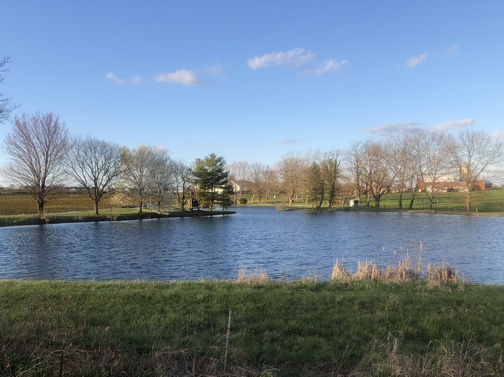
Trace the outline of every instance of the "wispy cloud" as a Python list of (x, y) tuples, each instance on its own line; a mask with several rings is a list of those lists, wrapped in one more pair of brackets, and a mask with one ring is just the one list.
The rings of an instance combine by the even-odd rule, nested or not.
[(224, 66), (219, 63), (213, 66), (205, 67), (203, 70), (204, 73), (212, 75), (221, 75), (224, 71)]
[(262, 55), (263, 56), (256, 56), (248, 60), (247, 63), (250, 68), (255, 70), (259, 68), (266, 67), (274, 65), (292, 65), (296, 67), (300, 67), (307, 62), (313, 59), (314, 54), (310, 51), (304, 53), (304, 48), (295, 48), (297, 49), (292, 49), (286, 52), (274, 52)]
[(427, 53), (424, 53), (419, 56), (415, 56), (411, 57), (406, 60), (406, 64), (410, 67), (414, 67), (420, 64), (427, 59)]
[(452, 46), (441, 55), (442, 56), (453, 54), (457, 53), (458, 51), (458, 46), (459, 45), (455, 44)]
[(295, 139), (289, 138), (287, 139), (282, 141), (280, 144), (293, 144), (298, 143), (304, 141), (304, 139)]
[(111, 71), (105, 75), (106, 79), (107, 79), (118, 84), (137, 84), (141, 82), (142, 80), (140, 76), (137, 76), (131, 79), (126, 79), (117, 77), (112, 71)]
[(318, 68), (312, 69), (314, 70), (309, 70), (305, 73), (311, 73), (317, 76), (327, 72), (341, 70), (341, 69), (349, 64), (348, 60), (343, 60), (345, 61), (339, 62), (334, 59), (332, 59), (325, 62)]
[(436, 131), (445, 131), (449, 129), (457, 129), (467, 127), (473, 125), (475, 120), (472, 118), (465, 118), (467, 119), (457, 120), (451, 120), (434, 126), (430, 128), (431, 130)]
[(504, 140), (504, 131), (498, 131), (494, 133), (491, 136), (491, 138), (500, 140)]
[(375, 134), (381, 136), (390, 136), (400, 134), (417, 132), (422, 129), (419, 127), (423, 124), (419, 122), (405, 122), (403, 123), (385, 124), (378, 126), (365, 130), (366, 133), (370, 133)]
[(201, 83), (193, 72), (185, 69), (181, 69), (172, 73), (159, 73), (155, 75), (154, 80), (157, 82), (175, 83), (187, 86), (201, 85)]

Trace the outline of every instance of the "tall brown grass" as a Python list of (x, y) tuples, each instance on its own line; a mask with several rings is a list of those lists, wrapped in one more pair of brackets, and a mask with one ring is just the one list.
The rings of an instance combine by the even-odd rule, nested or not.
[(270, 278), (268, 276), (266, 272), (261, 269), (255, 268), (248, 269), (240, 265), (238, 271), (238, 276), (236, 280), (237, 283), (256, 284), (264, 284), (270, 282)]
[(381, 267), (372, 261), (367, 260), (364, 262), (358, 261), (357, 266), (357, 270), (352, 274), (347, 271), (345, 263), (340, 264), (337, 258), (332, 271), (332, 280), (337, 279), (366, 280), (372, 280), (386, 282), (398, 282), (416, 280), (424, 280), (442, 282), (450, 282), (454, 283), (466, 280), (459, 275), (457, 271), (452, 268), (445, 262), (440, 266), (430, 263), (426, 267), (425, 272), (423, 272), (421, 258), (419, 256), (415, 261), (408, 253), (405, 258), (400, 260), (397, 266), (391, 266)]
[(485, 361), (485, 349), (470, 339), (461, 343), (433, 341), (426, 349), (415, 355), (406, 355), (402, 349), (402, 339), (395, 337), (383, 343), (378, 341), (371, 345), (370, 350), (361, 361), (359, 366), (352, 371), (351, 377), (378, 376), (402, 376), (435, 377), (441, 376), (448, 377), (460, 377), (501, 376), (502, 369), (493, 367), (489, 362)]

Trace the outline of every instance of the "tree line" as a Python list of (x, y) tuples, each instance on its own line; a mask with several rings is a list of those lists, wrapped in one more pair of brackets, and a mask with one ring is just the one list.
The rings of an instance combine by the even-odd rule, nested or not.
[[(490, 174), (492, 168), (502, 167), (504, 148), (503, 142), (495, 139), (481, 131), (464, 129), (455, 136), (441, 131), (418, 130), (412, 133), (393, 136), (384, 141), (369, 140), (353, 142), (346, 151), (337, 150), (325, 152), (318, 151), (304, 154), (291, 152), (287, 154), (272, 168), (268, 166), (243, 162), (234, 163), (229, 166), (230, 176), (233, 180), (240, 181), (249, 180), (252, 194), (252, 201), (267, 199), (274, 192), (281, 190), (287, 195), (289, 204), (293, 203), (300, 193), (313, 207), (320, 208), (324, 203), (330, 208), (339, 200), (341, 206), (351, 197), (362, 201), (365, 206), (370, 206), (372, 200), (375, 207), (380, 207), (380, 201), (383, 195), (390, 192), (398, 192), (398, 208), (405, 208), (405, 200), (409, 199), (408, 208), (412, 209), (417, 195), (420, 191), (427, 196), (429, 209), (433, 210), (433, 200), (438, 191), (439, 184), (447, 180), (447, 175), (455, 178), (466, 193), (466, 210), (471, 211), (471, 193), (477, 188), (477, 184), (485, 174)], [(238, 190), (238, 195), (243, 194)]]
[(231, 204), (232, 187), (228, 183), (228, 174), (224, 158), (211, 154), (202, 159), (198, 159), (190, 166), (183, 161), (171, 159), (164, 149), (142, 145), (133, 149), (110, 142), (90, 137), (72, 137), (67, 128), (57, 115), (51, 113), (24, 114), (14, 118), (12, 131), (6, 135), (2, 149), (11, 158), (0, 170), (3, 175), (25, 189), (38, 206), (39, 216), (43, 216), (46, 203), (61, 193), (63, 188), (72, 182), (76, 182), (85, 189), (86, 193), (93, 202), (95, 214), (99, 214), (99, 205), (103, 198), (112, 193), (118, 193), (137, 201), (140, 214), (147, 202), (156, 205), (161, 212), (161, 205), (175, 198), (179, 205), (180, 210), (184, 211), (188, 195), (192, 195), (204, 206), (212, 210), (217, 204), (225, 208)]
[(172, 159), (163, 148), (142, 146), (133, 149), (110, 142), (90, 137), (72, 137), (57, 115), (36, 113), (32, 115), (24, 114), (13, 119), (11, 132), (6, 135), (2, 149), (11, 158), (1, 169), (2, 174), (25, 189), (38, 206), (39, 215), (43, 217), (45, 204), (61, 192), (63, 187), (74, 181), (82, 186), (93, 203), (95, 214), (99, 214), (99, 205), (103, 198), (112, 193), (123, 195), (136, 201), (140, 213), (147, 203), (160, 211), (163, 204), (176, 200), (181, 211), (185, 210), (188, 199), (196, 199), (204, 206), (213, 210), (217, 204), (225, 208), (241, 200), (245, 191), (252, 193), (252, 203), (267, 201), (274, 195), (285, 194), (291, 206), (302, 193), (304, 201), (315, 207), (344, 205), (349, 198), (359, 199), (365, 205), (379, 207), (382, 196), (392, 191), (398, 193), (398, 208), (413, 207), (416, 196), (422, 191), (426, 196), (431, 210), (438, 185), (451, 173), (465, 187), (467, 212), (471, 210), (471, 193), (482, 176), (501, 164), (504, 151), (503, 143), (480, 131), (464, 129), (456, 136), (442, 132), (420, 130), (416, 132), (392, 137), (385, 141), (354, 141), (346, 151), (335, 150), (326, 152), (301, 153), (289, 152), (273, 167), (257, 163), (237, 162), (227, 165), (224, 158), (213, 153), (188, 165), (184, 161)]

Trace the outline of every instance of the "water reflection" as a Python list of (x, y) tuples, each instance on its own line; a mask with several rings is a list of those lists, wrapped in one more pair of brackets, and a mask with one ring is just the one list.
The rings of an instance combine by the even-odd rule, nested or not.
[[(420, 256), (425, 264), (431, 261), (438, 264), (445, 261), (458, 270), (469, 280), (484, 283), (504, 284), (504, 258), (502, 254), (504, 240), (500, 233), (504, 223), (503, 218), (397, 213), (327, 212), (281, 212), (271, 208), (237, 208), (237, 215), (210, 218), (158, 219), (127, 222), (112, 222), (0, 228), (0, 279), (120, 280), (154, 280), (235, 279), (239, 265), (263, 269), (273, 278), (297, 279), (315, 274), (321, 279), (329, 279), (335, 258), (345, 262), (350, 270), (355, 269), (358, 260), (372, 260), (379, 264), (395, 264), (409, 253), (414, 257)], [(421, 252), (417, 247), (418, 240), (422, 240), (423, 246)]]

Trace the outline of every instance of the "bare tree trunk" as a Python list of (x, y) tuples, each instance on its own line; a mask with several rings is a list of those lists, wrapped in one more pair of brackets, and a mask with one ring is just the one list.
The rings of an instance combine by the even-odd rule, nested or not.
[(467, 186), (466, 197), (466, 211), (469, 212), (471, 211), (471, 204), (472, 206), (471, 199), (470, 188), (471, 187)]
[(374, 206), (376, 207), (380, 207), (380, 198), (379, 196), (375, 196), (375, 202)]
[(410, 201), (409, 206), (409, 210), (412, 210), (413, 209), (413, 205), (414, 203), (415, 197), (413, 196)]
[(40, 218), (42, 218), (44, 215), (44, 204), (45, 204), (43, 200), (39, 200), (37, 203), (38, 207), (38, 213)]

